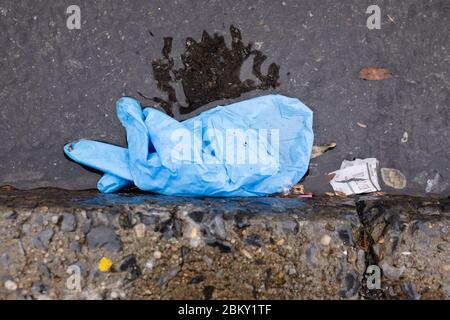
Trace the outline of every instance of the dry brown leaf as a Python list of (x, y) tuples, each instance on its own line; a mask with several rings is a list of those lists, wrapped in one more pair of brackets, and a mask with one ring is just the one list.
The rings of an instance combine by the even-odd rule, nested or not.
[(335, 195), (339, 197), (346, 198), (347, 196), (344, 192), (336, 191), (335, 190)]
[(293, 193), (296, 194), (304, 194), (304, 186), (302, 184), (298, 184), (294, 186), (293, 189)]
[(365, 67), (360, 70), (359, 75), (360, 78), (365, 80), (376, 81), (384, 80), (388, 79), (392, 77), (391, 71), (385, 68), (373, 67)]
[(337, 191), (335, 192), (327, 192), (323, 193), (327, 196), (332, 197), (337, 197), (346, 198), (347, 196), (346, 194), (342, 192)]
[(332, 143), (324, 145), (314, 145), (312, 149), (311, 159), (317, 158), (326, 152), (336, 147), (336, 143), (334, 142), (332, 142)]

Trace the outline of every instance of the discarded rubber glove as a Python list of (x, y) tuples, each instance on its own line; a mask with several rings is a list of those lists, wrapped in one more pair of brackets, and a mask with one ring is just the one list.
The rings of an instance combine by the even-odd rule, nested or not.
[(219, 197), (238, 196), (261, 196), (281, 192), (294, 186), (304, 175), (308, 168), (313, 141), (312, 118), (312, 111), (297, 99), (276, 95), (269, 95), (248, 100), (226, 106), (217, 107), (188, 120), (180, 122), (153, 108), (142, 109), (138, 101), (127, 97), (119, 99), (117, 103), (117, 114), (127, 133), (128, 149), (95, 141), (81, 140), (67, 144), (64, 148), (66, 155), (76, 162), (96, 169), (105, 173), (98, 183), (98, 189), (102, 192), (109, 193), (134, 184), (140, 189), (166, 195), (187, 196), (215, 196)]

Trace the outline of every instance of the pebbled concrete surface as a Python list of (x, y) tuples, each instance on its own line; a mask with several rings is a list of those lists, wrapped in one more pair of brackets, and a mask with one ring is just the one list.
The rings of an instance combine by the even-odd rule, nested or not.
[[(321, 192), (330, 190), (328, 184), (318, 182), (323, 174), (337, 169), (343, 159), (374, 157), (379, 159), (382, 167), (398, 169), (407, 177), (406, 189), (396, 190), (383, 186), (385, 192), (450, 195), (449, 178), (450, 51), (449, 45), (450, 3), (446, 0), (381, 0), (375, 2), (382, 8), (382, 29), (370, 31), (366, 27), (366, 8), (375, 1), (364, 0), (246, 1), (95, 1), (26, 1), (0, 0), (0, 137), (0, 184), (9, 184), (21, 188), (52, 186), (73, 189), (93, 188), (99, 176), (67, 160), (63, 155), (62, 146), (69, 141), (81, 138), (96, 139), (124, 145), (124, 132), (115, 116), (114, 101), (124, 95), (140, 98), (146, 106), (152, 103), (138, 95), (138, 91), (149, 97), (163, 97), (153, 78), (152, 60), (160, 58), (165, 37), (173, 37), (173, 56), (177, 65), (186, 38), (200, 39), (203, 31), (222, 34), (230, 45), (229, 27), (234, 24), (241, 32), (244, 43), (251, 42), (269, 58), (262, 65), (263, 74), (272, 62), (280, 66), (280, 86), (273, 90), (248, 92), (235, 100), (275, 92), (300, 98), (314, 111), (314, 121), (317, 145), (337, 141), (338, 148), (312, 161), (306, 191)], [(359, 69), (369, 66), (378, 66), (390, 69), (394, 75), (392, 79), (378, 82), (364, 81), (358, 78)], [(82, 23), (81, 30), (67, 30), (65, 10), (72, 3), (81, 7)], [(242, 80), (249, 76), (252, 68), (245, 64), (241, 70)], [(206, 108), (230, 100), (211, 102)], [(366, 128), (358, 127), (357, 122), (367, 124)], [(402, 141), (406, 131), (408, 139)]]
[[(50, 189), (44, 189), (26, 192), (2, 189), (0, 193), (0, 299), (370, 299), (450, 299), (450, 199), (426, 199), (396, 196), (345, 198), (329, 197), (301, 200), (294, 196), (222, 201), (215, 199), (189, 199), (127, 193), (100, 195), (94, 191), (72, 192)], [(380, 289), (368, 289), (366, 275), (368, 266), (377, 266), (382, 269)], [(113, 267), (107, 272), (99, 272), (99, 262), (103, 256), (110, 259)], [(72, 284), (73, 267), (80, 271), (80, 291), (73, 290)]]

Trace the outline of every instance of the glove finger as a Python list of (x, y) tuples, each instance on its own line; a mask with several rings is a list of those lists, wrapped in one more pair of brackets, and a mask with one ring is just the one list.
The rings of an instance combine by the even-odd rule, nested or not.
[(145, 125), (140, 102), (131, 98), (125, 97), (118, 100), (116, 104), (117, 112), (117, 116), (126, 130), (129, 154), (129, 158), (132, 163), (137, 161), (143, 164), (147, 163), (150, 145), (150, 141), (146, 126)]
[(162, 167), (158, 152), (152, 152), (153, 145), (150, 141), (149, 133), (143, 119), (144, 118), (141, 107), (139, 102), (133, 99), (124, 97), (117, 101), (117, 115), (126, 130), (128, 146), (129, 160), (129, 168), (135, 185), (144, 190), (154, 190), (156, 181), (159, 171)]
[[(145, 122), (150, 138), (163, 166), (171, 171), (175, 171), (181, 164), (181, 162), (192, 162), (196, 156), (201, 155), (201, 135), (199, 134), (199, 143), (196, 144), (192, 134), (186, 126), (164, 113), (152, 108), (147, 108), (144, 110)], [(197, 148), (197, 152), (194, 152), (195, 148)], [(201, 133), (201, 125), (199, 130)]]
[(96, 141), (86, 140), (78, 140), (64, 146), (64, 152), (69, 158), (79, 163), (103, 172), (112, 174), (123, 179), (129, 180), (133, 180), (130, 171), (128, 161), (129, 156), (127, 149), (120, 147)]
[(132, 186), (133, 182), (108, 173), (105, 173), (99, 180), (97, 184), (97, 187), (100, 192), (105, 193), (113, 193), (125, 187)]

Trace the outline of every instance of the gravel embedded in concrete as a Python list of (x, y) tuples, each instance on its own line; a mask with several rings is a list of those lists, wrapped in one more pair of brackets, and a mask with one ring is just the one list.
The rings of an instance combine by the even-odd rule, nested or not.
[[(35, 191), (0, 190), (0, 263), (0, 299), (225, 299), (433, 299), (449, 299), (450, 199), (431, 199), (363, 196), (355, 198), (318, 197), (304, 201), (293, 196), (251, 199), (190, 199), (126, 193), (104, 196), (94, 191), (72, 192), (55, 190)], [(382, 271), (380, 289), (369, 289), (366, 270), (369, 265), (379, 266)], [(66, 287), (74, 275), (67, 270), (80, 270), (80, 291)], [(78, 222), (72, 232), (63, 231), (64, 220), (72, 214)], [(98, 263), (103, 256), (114, 263), (109, 272), (99, 272)], [(59, 224), (50, 224), (54, 216), (58, 217)], [(145, 232), (135, 232), (145, 224)]]

